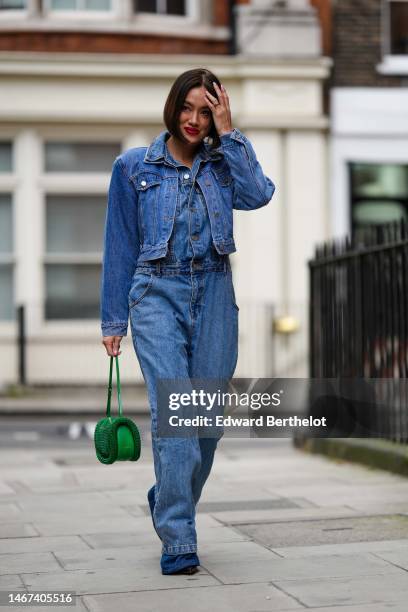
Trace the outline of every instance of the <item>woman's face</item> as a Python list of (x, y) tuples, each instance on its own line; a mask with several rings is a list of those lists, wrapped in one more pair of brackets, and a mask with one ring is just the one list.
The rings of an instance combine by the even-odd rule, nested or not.
[(199, 144), (209, 134), (212, 124), (212, 114), (207, 104), (205, 96), (205, 86), (191, 88), (185, 99), (179, 118), (179, 124), (180, 132), (185, 140), (190, 144)]

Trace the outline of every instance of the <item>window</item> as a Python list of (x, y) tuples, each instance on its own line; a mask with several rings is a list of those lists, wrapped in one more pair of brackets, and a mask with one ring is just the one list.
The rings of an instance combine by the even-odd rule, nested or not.
[(45, 268), (46, 290), (45, 319), (76, 319), (99, 318), (99, 286), (101, 269), (100, 265), (106, 205), (105, 196), (49, 195), (46, 200), (46, 264)]
[(48, 9), (54, 11), (112, 11), (112, 0), (48, 0)]
[(350, 163), (352, 231), (354, 236), (359, 236), (365, 226), (375, 224), (381, 224), (408, 218), (408, 165), (392, 164)]
[(382, 44), (382, 61), (377, 67), (378, 73), (386, 75), (408, 75), (408, 0), (383, 0), (382, 5), (383, 9), (382, 30), (383, 43)]
[(143, 12), (160, 14), (177, 15), (186, 15), (186, 0), (134, 0), (134, 4), (135, 12)]
[(96, 143), (69, 143), (54, 142), (45, 144), (45, 172), (111, 172), (114, 159), (120, 152), (120, 145), (116, 144)]
[(12, 170), (12, 147), (10, 142), (0, 142), (0, 173), (10, 173)]
[[(0, 320), (12, 320), (14, 317), (13, 292), (13, 232), (12, 193), (6, 191), (0, 193)], [(12, 154), (12, 143), (7, 141), (0, 141), (0, 174), (9, 174), (13, 171)]]
[(46, 251), (45, 256), (45, 285), (46, 289), (45, 308), (45, 320), (78, 319), (99, 319), (100, 279), (104, 228), (106, 209), (106, 192), (97, 194), (63, 194), (63, 185), (67, 183), (64, 174), (71, 182), (77, 173), (110, 174), (114, 160), (120, 152), (120, 144), (102, 143), (71, 143), (54, 142), (45, 144), (45, 169), (47, 173), (60, 173), (62, 183), (57, 193), (48, 193), (46, 197), (45, 216)]
[(13, 294), (13, 253), (12, 230), (12, 198), (11, 194), (0, 193), (0, 198), (0, 320), (12, 320), (14, 317)]
[(389, 53), (392, 55), (403, 55), (408, 54), (408, 1), (404, 0), (393, 0), (389, 2)]
[(27, 0), (0, 0), (0, 10), (23, 10), (27, 8)]

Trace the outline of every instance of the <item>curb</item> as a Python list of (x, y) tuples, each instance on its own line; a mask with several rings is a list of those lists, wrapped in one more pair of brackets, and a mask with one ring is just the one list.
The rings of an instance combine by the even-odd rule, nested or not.
[(307, 452), (325, 455), (331, 458), (344, 460), (359, 463), (374, 468), (381, 469), (405, 476), (408, 476), (408, 445), (403, 444), (379, 438), (374, 439), (356, 438), (298, 438), (294, 437), (293, 442), (294, 446)]
[[(70, 407), (54, 405), (48, 407), (28, 406), (18, 406), (8, 405), (6, 406), (0, 406), (0, 417), (46, 417), (70, 416), (75, 417), (83, 416), (86, 417), (94, 417), (103, 418), (106, 413), (106, 405), (96, 406), (70, 406)], [(141, 415), (150, 416), (150, 412), (147, 406), (124, 406), (123, 412), (125, 416), (134, 415)], [(112, 416), (117, 416), (118, 410), (115, 405), (112, 409)]]

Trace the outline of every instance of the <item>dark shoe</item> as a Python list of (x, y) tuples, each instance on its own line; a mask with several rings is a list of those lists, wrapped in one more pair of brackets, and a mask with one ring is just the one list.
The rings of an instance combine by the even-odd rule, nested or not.
[(190, 566), (180, 570), (173, 573), (176, 574), (183, 574), (192, 575), (198, 572), (199, 570), (198, 566)]
[(192, 553), (175, 555), (168, 555), (163, 552), (161, 560), (162, 575), (184, 574), (191, 575), (197, 572), (200, 561), (196, 553)]

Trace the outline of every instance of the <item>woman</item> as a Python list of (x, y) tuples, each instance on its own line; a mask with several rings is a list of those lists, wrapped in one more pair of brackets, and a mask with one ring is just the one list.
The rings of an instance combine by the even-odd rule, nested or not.
[(233, 376), (238, 356), (238, 311), (232, 282), (229, 254), (236, 250), (233, 237), (232, 209), (251, 210), (268, 204), (274, 191), (273, 182), (264, 175), (249, 141), (232, 123), (228, 94), (215, 75), (208, 70), (199, 68), (185, 72), (176, 79), (169, 93), (164, 109), (164, 122), (167, 128), (149, 146), (129, 149), (114, 161), (110, 186), (105, 229), (101, 297), (101, 311), (103, 343), (109, 356), (119, 355), (121, 338), (127, 333), (129, 313), (134, 348), (147, 386), (152, 420), (152, 444), (156, 482), (147, 494), (154, 527), (162, 542), (161, 570), (163, 574), (190, 573), (198, 572), (197, 539), (195, 527), (195, 508), (211, 469), (218, 438), (202, 437), (171, 438), (158, 436), (158, 412), (157, 381), (163, 379), (220, 378), (229, 380)]

